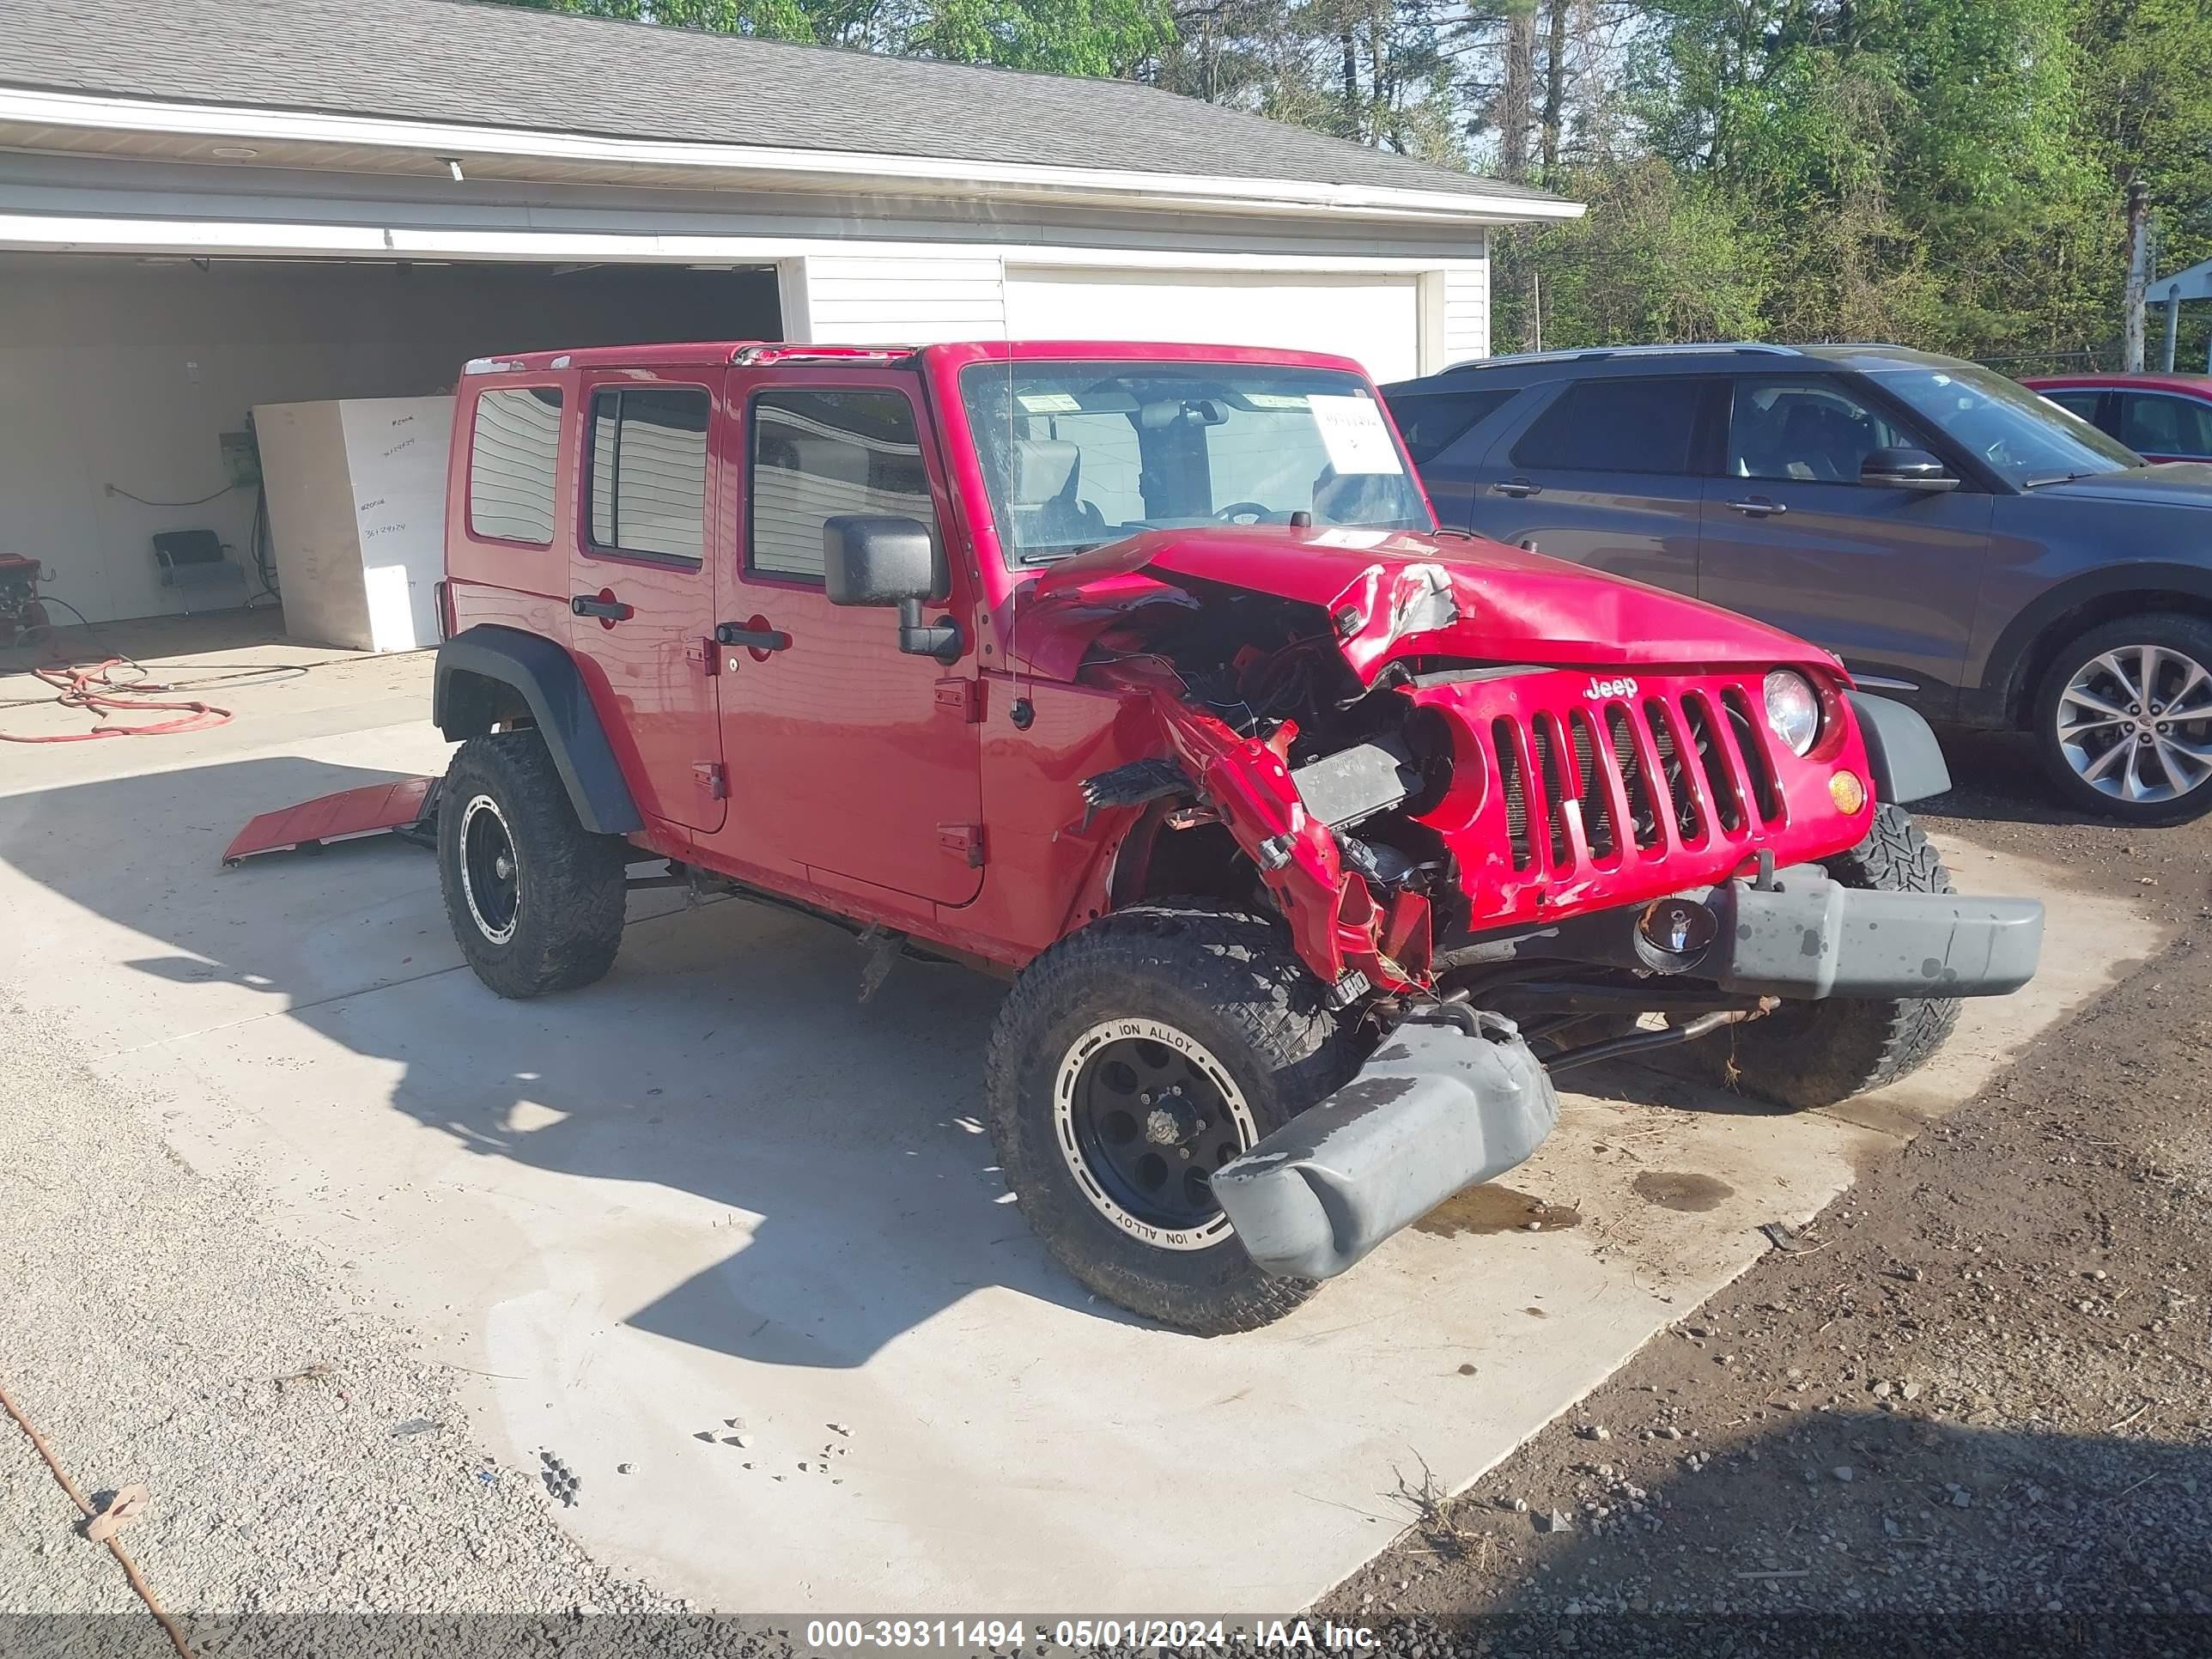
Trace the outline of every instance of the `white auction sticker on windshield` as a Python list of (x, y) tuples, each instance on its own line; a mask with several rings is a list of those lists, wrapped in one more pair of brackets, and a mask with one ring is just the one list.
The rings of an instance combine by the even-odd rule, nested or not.
[(1308, 403), (1334, 471), (1340, 475), (1402, 475), (1403, 468), (1378, 404), (1367, 397), (1314, 394)]
[(1279, 394), (1260, 392), (1245, 392), (1244, 400), (1255, 410), (1302, 410), (1308, 406), (1308, 398), (1303, 394)]
[(1018, 402), (1027, 412), (1041, 414), (1079, 412), (1082, 405), (1074, 395), (1062, 392), (1017, 393)]

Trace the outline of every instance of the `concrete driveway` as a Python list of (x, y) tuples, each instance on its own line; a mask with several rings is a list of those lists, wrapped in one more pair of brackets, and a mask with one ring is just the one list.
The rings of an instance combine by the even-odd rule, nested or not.
[[(615, 973), (586, 993), (524, 1005), (499, 1002), (458, 963), (428, 854), (388, 840), (219, 870), (221, 847), (251, 814), (322, 792), (442, 766), (446, 748), (427, 726), (428, 659), (341, 661), (232, 696), (233, 725), (179, 738), (0, 752), (0, 908), (12, 939), (0, 972), (204, 1173), (255, 1182), (274, 1224), (402, 1316), (473, 1386), (485, 1446), (517, 1462), (550, 1449), (583, 1477), (583, 1500), (561, 1517), (599, 1558), (711, 1607), (753, 1610), (1277, 1610), (1304, 1605), (1380, 1549), (1411, 1519), (1405, 1490), (1465, 1486), (1768, 1248), (1758, 1224), (1807, 1218), (1851, 1179), (1855, 1162), (1967, 1096), (2003, 1057), (2156, 945), (2129, 901), (2055, 893), (2043, 975), (2018, 998), (1969, 1006), (1955, 1043), (1920, 1078), (1836, 1113), (1783, 1117), (1680, 1081), (1622, 1068), (1568, 1098), (1560, 1132), (1504, 1188), (1476, 1188), (1269, 1331), (1209, 1342), (1152, 1329), (1086, 1296), (1043, 1256), (1001, 1185), (977, 1119), (983, 1040), (1000, 990), (957, 970), (905, 964), (862, 1006), (860, 951), (830, 927), (732, 902), (687, 911), (672, 894), (641, 895)], [(1947, 848), (1962, 888), (2046, 892), (2039, 868), (1956, 842)]]

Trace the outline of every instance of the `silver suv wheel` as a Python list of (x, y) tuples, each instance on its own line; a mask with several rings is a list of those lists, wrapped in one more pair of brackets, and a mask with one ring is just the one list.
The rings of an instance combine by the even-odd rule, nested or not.
[(2083, 663), (2061, 690), (2054, 713), (2054, 733), (2061, 753), (2078, 779), (2103, 795), (2127, 803), (2148, 805), (2174, 801), (2212, 781), (2212, 669), (2172, 647), (2140, 643), (2109, 648)]

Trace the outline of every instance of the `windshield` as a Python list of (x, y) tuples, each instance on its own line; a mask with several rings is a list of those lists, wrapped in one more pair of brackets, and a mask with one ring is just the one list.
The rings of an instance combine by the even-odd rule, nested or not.
[(2142, 459), (2098, 429), (2014, 381), (1987, 370), (1963, 363), (1950, 366), (1875, 372), (1873, 378), (2020, 489), (2146, 465)]
[(1359, 376), (1329, 370), (1210, 363), (1020, 362), (970, 365), (960, 376), (963, 396), (1006, 559), (1017, 564), (1042, 564), (1148, 530), (1226, 524), (1307, 524), (1432, 531), (1434, 523), (1371, 390)]

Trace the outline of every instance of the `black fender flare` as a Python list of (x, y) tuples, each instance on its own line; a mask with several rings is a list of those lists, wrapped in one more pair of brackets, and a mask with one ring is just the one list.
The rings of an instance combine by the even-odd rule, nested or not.
[(573, 659), (563, 647), (538, 635), (493, 624), (478, 624), (446, 641), (438, 648), (434, 679), (433, 721), (448, 740), (458, 741), (489, 732), (499, 714), (495, 687), (507, 687), (520, 696), (541, 733), (582, 825), (593, 834), (630, 835), (645, 827), (630, 790)]
[(1940, 744), (1929, 724), (1920, 714), (1899, 702), (1853, 690), (1848, 695), (1866, 750), (1875, 798), (1879, 801), (1903, 805), (1945, 793), (1953, 785)]
[[(2004, 724), (2022, 699), (2033, 695), (2032, 677), (2045, 642), (2064, 629), (2069, 617), (2117, 597), (2141, 595), (2147, 609), (2171, 605), (2174, 597), (2212, 612), (2212, 565), (2185, 563), (2170, 560), (2134, 559), (2100, 567), (2057, 583), (2032, 599), (2008, 623), (1990, 651), (1980, 687), (1966, 689), (1966, 711), (1995, 724)], [(2100, 613), (2094, 620), (2081, 620), (2077, 629), (2085, 630), (2104, 618)]]

